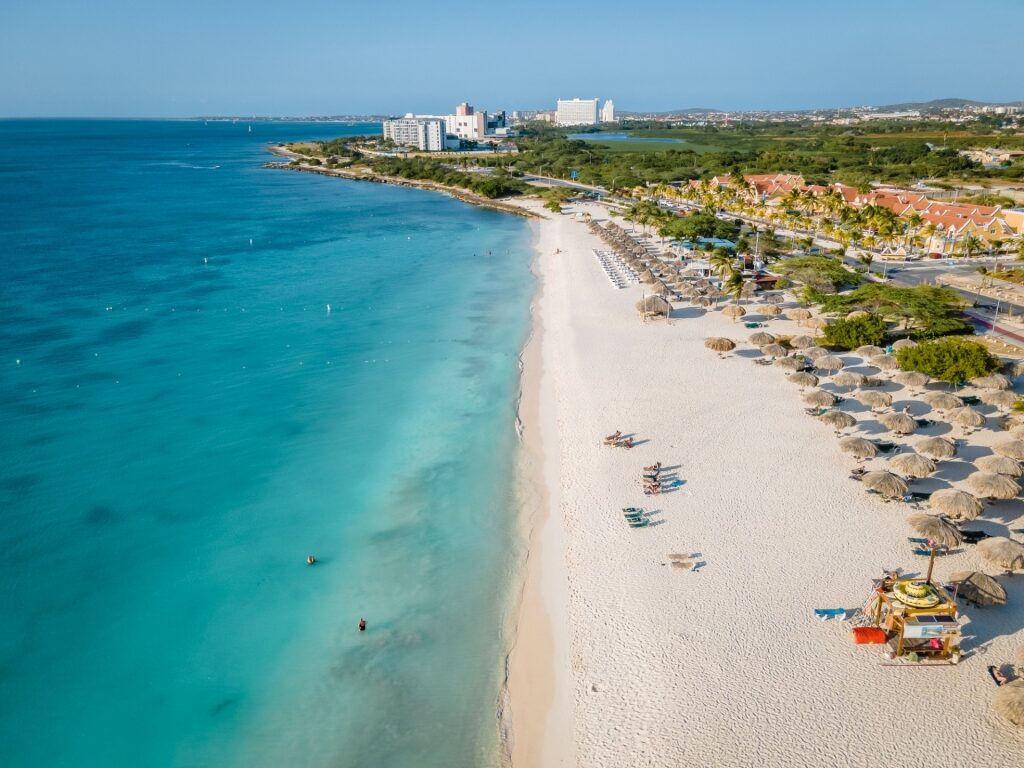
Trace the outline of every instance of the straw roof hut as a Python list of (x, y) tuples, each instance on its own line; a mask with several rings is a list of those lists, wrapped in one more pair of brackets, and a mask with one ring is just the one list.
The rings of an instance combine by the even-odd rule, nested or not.
[(976, 495), (982, 498), (1006, 500), (1015, 498), (1020, 492), (1020, 486), (1013, 478), (1003, 475), (986, 472), (975, 472), (967, 478), (967, 485)]
[(900, 383), (913, 388), (923, 387), (929, 383), (930, 377), (926, 374), (916, 371), (902, 371), (894, 376), (894, 380)]
[(1005, 537), (991, 537), (983, 540), (976, 545), (976, 551), (989, 562), (1008, 571), (1024, 568), (1024, 544)]
[(770, 304), (762, 307), (757, 307), (758, 311), (762, 314), (769, 317), (777, 317), (782, 314), (782, 310), (779, 306)]
[(881, 470), (868, 472), (863, 476), (862, 481), (867, 489), (876, 491), (886, 498), (897, 498), (905, 496), (908, 491), (908, 485), (903, 479), (887, 471)]
[(755, 332), (749, 336), (749, 341), (752, 345), (760, 347), (768, 344), (772, 344), (776, 342), (776, 337), (770, 333), (764, 332)]
[(805, 349), (814, 346), (815, 342), (813, 337), (806, 335), (798, 335), (790, 338), (790, 346), (797, 349)]
[(889, 460), (889, 465), (903, 476), (921, 478), (929, 475), (936, 471), (936, 466), (933, 461), (916, 453), (903, 453), (896, 456)]
[(795, 308), (788, 311), (789, 317), (795, 320), (801, 325), (811, 317), (811, 312), (802, 308)]
[(747, 312), (745, 308), (737, 304), (729, 304), (722, 310), (723, 314), (734, 319), (734, 321), (740, 317), (744, 316)]
[(801, 387), (817, 386), (819, 379), (818, 377), (808, 372), (799, 371), (788, 376), (787, 379), (792, 383), (794, 383)]
[(855, 426), (857, 422), (855, 418), (851, 414), (841, 411), (829, 411), (819, 416), (819, 420), (838, 430), (849, 428)]
[(836, 396), (829, 392), (820, 389), (816, 389), (804, 396), (804, 401), (813, 406), (826, 407), (834, 405), (837, 400)]
[(885, 353), (883, 349), (874, 345), (864, 345), (859, 347), (855, 350), (855, 354), (863, 358), (871, 358), (883, 355)]
[(1012, 385), (1008, 378), (1001, 374), (995, 373), (990, 375), (973, 379), (970, 382), (973, 386), (984, 389), (1009, 390)]
[(709, 308), (716, 303), (714, 299), (710, 297), (706, 296), (702, 296), (695, 299), (694, 302), (697, 305), (705, 308)]
[(705, 340), (704, 345), (707, 348), (717, 352), (728, 352), (734, 350), (736, 345), (731, 339), (720, 337), (711, 337)]
[(839, 445), (842, 451), (853, 455), (858, 458), (873, 458), (878, 454), (879, 450), (877, 446), (872, 442), (862, 437), (848, 437), (840, 440)]
[(995, 443), (991, 448), (996, 454), (1018, 460), (1024, 459), (1024, 440), (1016, 439), (1011, 439)]
[(929, 505), (933, 509), (955, 519), (973, 520), (980, 516), (984, 508), (980, 500), (969, 493), (958, 489), (947, 488), (933, 492), (929, 499)]
[(917, 427), (915, 419), (910, 415), (903, 413), (894, 413), (890, 412), (884, 414), (879, 417), (879, 422), (888, 430), (897, 434), (904, 435), (913, 433)]
[(969, 406), (963, 406), (949, 411), (948, 417), (951, 422), (962, 426), (977, 427), (984, 425), (986, 417)]
[(939, 460), (952, 458), (956, 453), (956, 447), (953, 442), (941, 437), (936, 436), (932, 437), (926, 437), (917, 441), (914, 445), (915, 451), (933, 460)]
[(823, 370), (834, 371), (841, 370), (844, 366), (843, 360), (837, 356), (833, 355), (824, 355), (814, 359), (815, 367)]
[(862, 385), (866, 379), (864, 374), (845, 371), (834, 376), (833, 379), (834, 384), (840, 387), (850, 388)]
[(993, 707), (999, 715), (1015, 725), (1024, 726), (1024, 677), (1009, 682), (999, 687), (993, 697)]
[(980, 393), (979, 398), (984, 403), (1008, 410), (1015, 406), (1018, 400), (1018, 396), (1013, 392), (1009, 390), (985, 390)]
[(819, 316), (811, 318), (806, 321), (806, 325), (811, 328), (822, 329), (826, 327), (829, 323), (828, 319)]
[(892, 348), (896, 350), (915, 347), (917, 346), (917, 342), (907, 338), (903, 338), (896, 341), (892, 344)]
[(788, 350), (780, 344), (774, 343), (764, 345), (760, 348), (760, 352), (766, 356), (777, 357), (784, 357), (788, 354)]
[(645, 316), (661, 316), (668, 317), (671, 311), (671, 304), (664, 298), (660, 296), (648, 296), (636, 304), (636, 310)]
[(774, 365), (796, 371), (803, 367), (806, 363), (802, 357), (792, 356), (789, 357), (779, 358), (772, 362)]
[(979, 571), (962, 571), (952, 574), (948, 583), (955, 585), (957, 597), (963, 597), (966, 601), (982, 606), (1003, 605), (1007, 602), (1007, 594), (1005, 588), (993, 577)]
[(649, 269), (645, 269), (639, 274), (639, 278), (641, 282), (650, 284), (655, 282), (655, 278), (653, 274)]
[(952, 548), (961, 544), (963, 540), (962, 535), (958, 528), (948, 520), (942, 517), (923, 513), (917, 513), (907, 516), (906, 521), (918, 535), (929, 539), (939, 546), (943, 547)]
[(823, 356), (830, 354), (828, 350), (823, 347), (814, 345), (814, 346), (807, 347), (802, 350), (803, 354), (813, 360), (815, 360)]
[(922, 398), (926, 403), (936, 410), (945, 411), (963, 407), (963, 401), (958, 397), (949, 393), (939, 392), (930, 392), (925, 394)]
[(1024, 473), (1018, 461), (1006, 456), (985, 456), (976, 460), (975, 464), (977, 468), (983, 472), (1004, 475), (1011, 477), (1021, 477)]
[(879, 391), (870, 390), (857, 392), (853, 397), (863, 404), (867, 405), (873, 409), (887, 407), (892, 404), (892, 395), (888, 393)]
[(870, 361), (871, 364), (884, 370), (893, 370), (899, 367), (898, 359), (894, 355), (884, 354), (879, 356), (873, 357)]

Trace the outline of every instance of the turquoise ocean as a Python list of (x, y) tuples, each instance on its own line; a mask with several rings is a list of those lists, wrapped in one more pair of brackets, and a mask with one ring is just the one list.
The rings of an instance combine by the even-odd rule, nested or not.
[(518, 356), (529, 329), (530, 227), (523, 219), (466, 206), (443, 195), (263, 168), (268, 142), (375, 132), (379, 126), (314, 123), (0, 120), (0, 765), (20, 766), (484, 766), (494, 764), (509, 588), (517, 564), (514, 471)]

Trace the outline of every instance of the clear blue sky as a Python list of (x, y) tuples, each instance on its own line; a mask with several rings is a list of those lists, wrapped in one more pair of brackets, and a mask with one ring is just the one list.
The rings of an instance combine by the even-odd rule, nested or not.
[(932, 1), (686, 0), (547, 2), (524, 0), (506, 5), (439, 0), (375, 2), (344, 0), (162, 0), (0, 0), (0, 116), (156, 116), (445, 112), (462, 99), (487, 109), (550, 108), (557, 97), (612, 97), (619, 109), (656, 110), (694, 106), (730, 109), (778, 109), (887, 103), (954, 97), (993, 101), (1024, 100), (1020, 34), (1021, 0)]

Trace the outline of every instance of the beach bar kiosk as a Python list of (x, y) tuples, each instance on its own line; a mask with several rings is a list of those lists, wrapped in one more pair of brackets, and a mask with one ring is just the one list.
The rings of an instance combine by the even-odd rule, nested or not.
[(885, 642), (890, 646), (892, 659), (910, 663), (938, 663), (957, 664), (960, 658), (961, 632), (956, 601), (945, 590), (927, 580), (915, 579), (902, 579), (887, 574), (878, 582), (864, 612), (873, 626), (859, 628), (865, 631), (864, 635), (876, 638), (865, 642)]

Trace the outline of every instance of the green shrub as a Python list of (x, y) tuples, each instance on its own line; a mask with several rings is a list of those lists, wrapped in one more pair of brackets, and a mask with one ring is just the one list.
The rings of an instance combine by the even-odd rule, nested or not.
[(881, 345), (885, 341), (887, 333), (887, 323), (877, 315), (869, 314), (849, 319), (838, 320), (825, 327), (823, 334), (825, 346), (836, 347), (849, 350), (865, 345)]
[(994, 356), (981, 344), (963, 337), (947, 337), (921, 343), (915, 347), (901, 349), (896, 352), (900, 366), (904, 369), (923, 372), (939, 380), (950, 382), (961, 382), (995, 372), (1001, 368), (1001, 361)]

